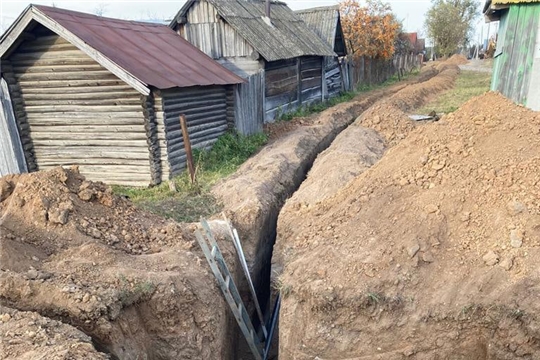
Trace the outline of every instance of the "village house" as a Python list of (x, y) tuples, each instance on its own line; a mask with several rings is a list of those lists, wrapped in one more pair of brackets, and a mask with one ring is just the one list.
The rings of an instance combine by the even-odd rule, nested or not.
[(487, 21), (500, 21), (499, 30), (494, 58), (493, 72), (491, 86), (491, 90), (499, 92), (516, 103), (524, 105), (536, 111), (540, 111), (540, 3), (532, 0), (489, 0), (485, 2), (484, 11)]
[(332, 48), (337, 56), (329, 56), (325, 57), (324, 62), (326, 87), (322, 89), (326, 99), (335, 96), (341, 92), (350, 90), (350, 82), (348, 72), (348, 68), (345, 63), (345, 57), (347, 53), (345, 39), (341, 23), (339, 6), (329, 6), (306, 9), (294, 12)]
[(246, 80), (247, 83), (239, 86), (236, 95), (236, 127), (243, 133), (261, 132), (264, 121), (272, 121), (284, 113), (324, 99), (325, 75), (324, 58), (336, 56), (332, 48), (315, 33), (284, 3), (277, 1), (272, 1), (267, 4), (260, 0), (188, 0), (169, 25), (180, 35), (214, 59)]
[(186, 114), (189, 133), (193, 147), (206, 148), (212, 145), (218, 137), (234, 126), (234, 94), (236, 85), (242, 83), (242, 79), (216, 62), (164, 25), (112, 19), (50, 7), (30, 5), (0, 39), (1, 74), (3, 82), (0, 139), (11, 141), (5, 148), (11, 152), (10, 161), (0, 161), (3, 173), (15, 167), (7, 163), (19, 160), (19, 171), (38, 171), (61, 165), (79, 165), (81, 173), (89, 179), (114, 184), (144, 185), (157, 184), (184, 170), (186, 157), (179, 119), (179, 114)]

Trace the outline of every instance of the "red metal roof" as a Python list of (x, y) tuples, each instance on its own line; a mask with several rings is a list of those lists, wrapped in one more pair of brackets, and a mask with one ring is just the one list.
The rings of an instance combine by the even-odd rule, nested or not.
[(145, 84), (161, 89), (180, 87), (235, 84), (245, 81), (222, 66), (185, 40), (167, 26), (163, 25), (114, 19), (56, 8), (38, 5), (32, 6), (63, 27)]

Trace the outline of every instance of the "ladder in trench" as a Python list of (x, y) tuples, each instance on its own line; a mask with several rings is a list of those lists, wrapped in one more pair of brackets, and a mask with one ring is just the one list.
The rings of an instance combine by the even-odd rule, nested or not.
[(195, 233), (196, 238), (205, 256), (225, 298), (232, 311), (237, 322), (256, 360), (267, 360), (273, 333), (279, 312), (280, 298), (277, 299), (271, 320), (270, 327), (270, 331), (267, 330), (255, 292), (236, 230), (231, 227), (230, 222), (226, 219), (231, 238), (239, 255), (241, 264), (248, 282), (261, 323), (262, 331), (261, 337), (255, 329), (245, 306), (242, 300), (238, 289), (233, 280), (222, 253), (218, 245), (207, 221), (201, 218), (202, 232), (198, 230)]

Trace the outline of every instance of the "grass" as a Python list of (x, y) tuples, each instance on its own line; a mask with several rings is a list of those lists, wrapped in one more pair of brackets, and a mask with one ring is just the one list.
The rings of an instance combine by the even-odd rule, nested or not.
[(427, 104), (417, 111), (418, 114), (427, 114), (433, 111), (440, 113), (450, 113), (455, 111), (468, 100), (474, 97), (482, 94), (490, 89), (491, 77), (490, 73), (470, 71), (462, 71), (457, 78), (455, 86), (451, 89)]
[(129, 197), (135, 204), (142, 208), (165, 217), (184, 222), (198, 221), (201, 216), (208, 216), (219, 212), (222, 207), (210, 193), (211, 187), (219, 180), (235, 172), (242, 163), (266, 144), (268, 138), (264, 133), (250, 136), (244, 136), (233, 133), (227, 133), (219, 138), (210, 151), (194, 150), (194, 159), (196, 163), (196, 181), (193, 185), (186, 171), (171, 180), (173, 187), (168, 182), (151, 188), (142, 188), (118, 186), (113, 187), (115, 193)]

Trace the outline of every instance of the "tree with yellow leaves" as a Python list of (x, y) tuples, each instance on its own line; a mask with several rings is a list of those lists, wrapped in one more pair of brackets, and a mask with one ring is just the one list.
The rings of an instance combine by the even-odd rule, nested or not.
[(381, 59), (389, 59), (394, 55), (395, 49), (395, 42), (401, 28), (400, 24), (392, 12), (390, 5), (379, 0), (366, 0), (365, 4), (361, 4), (359, 0), (342, 0), (340, 3), (340, 9), (343, 29), (349, 52), (356, 58), (364, 56)]

